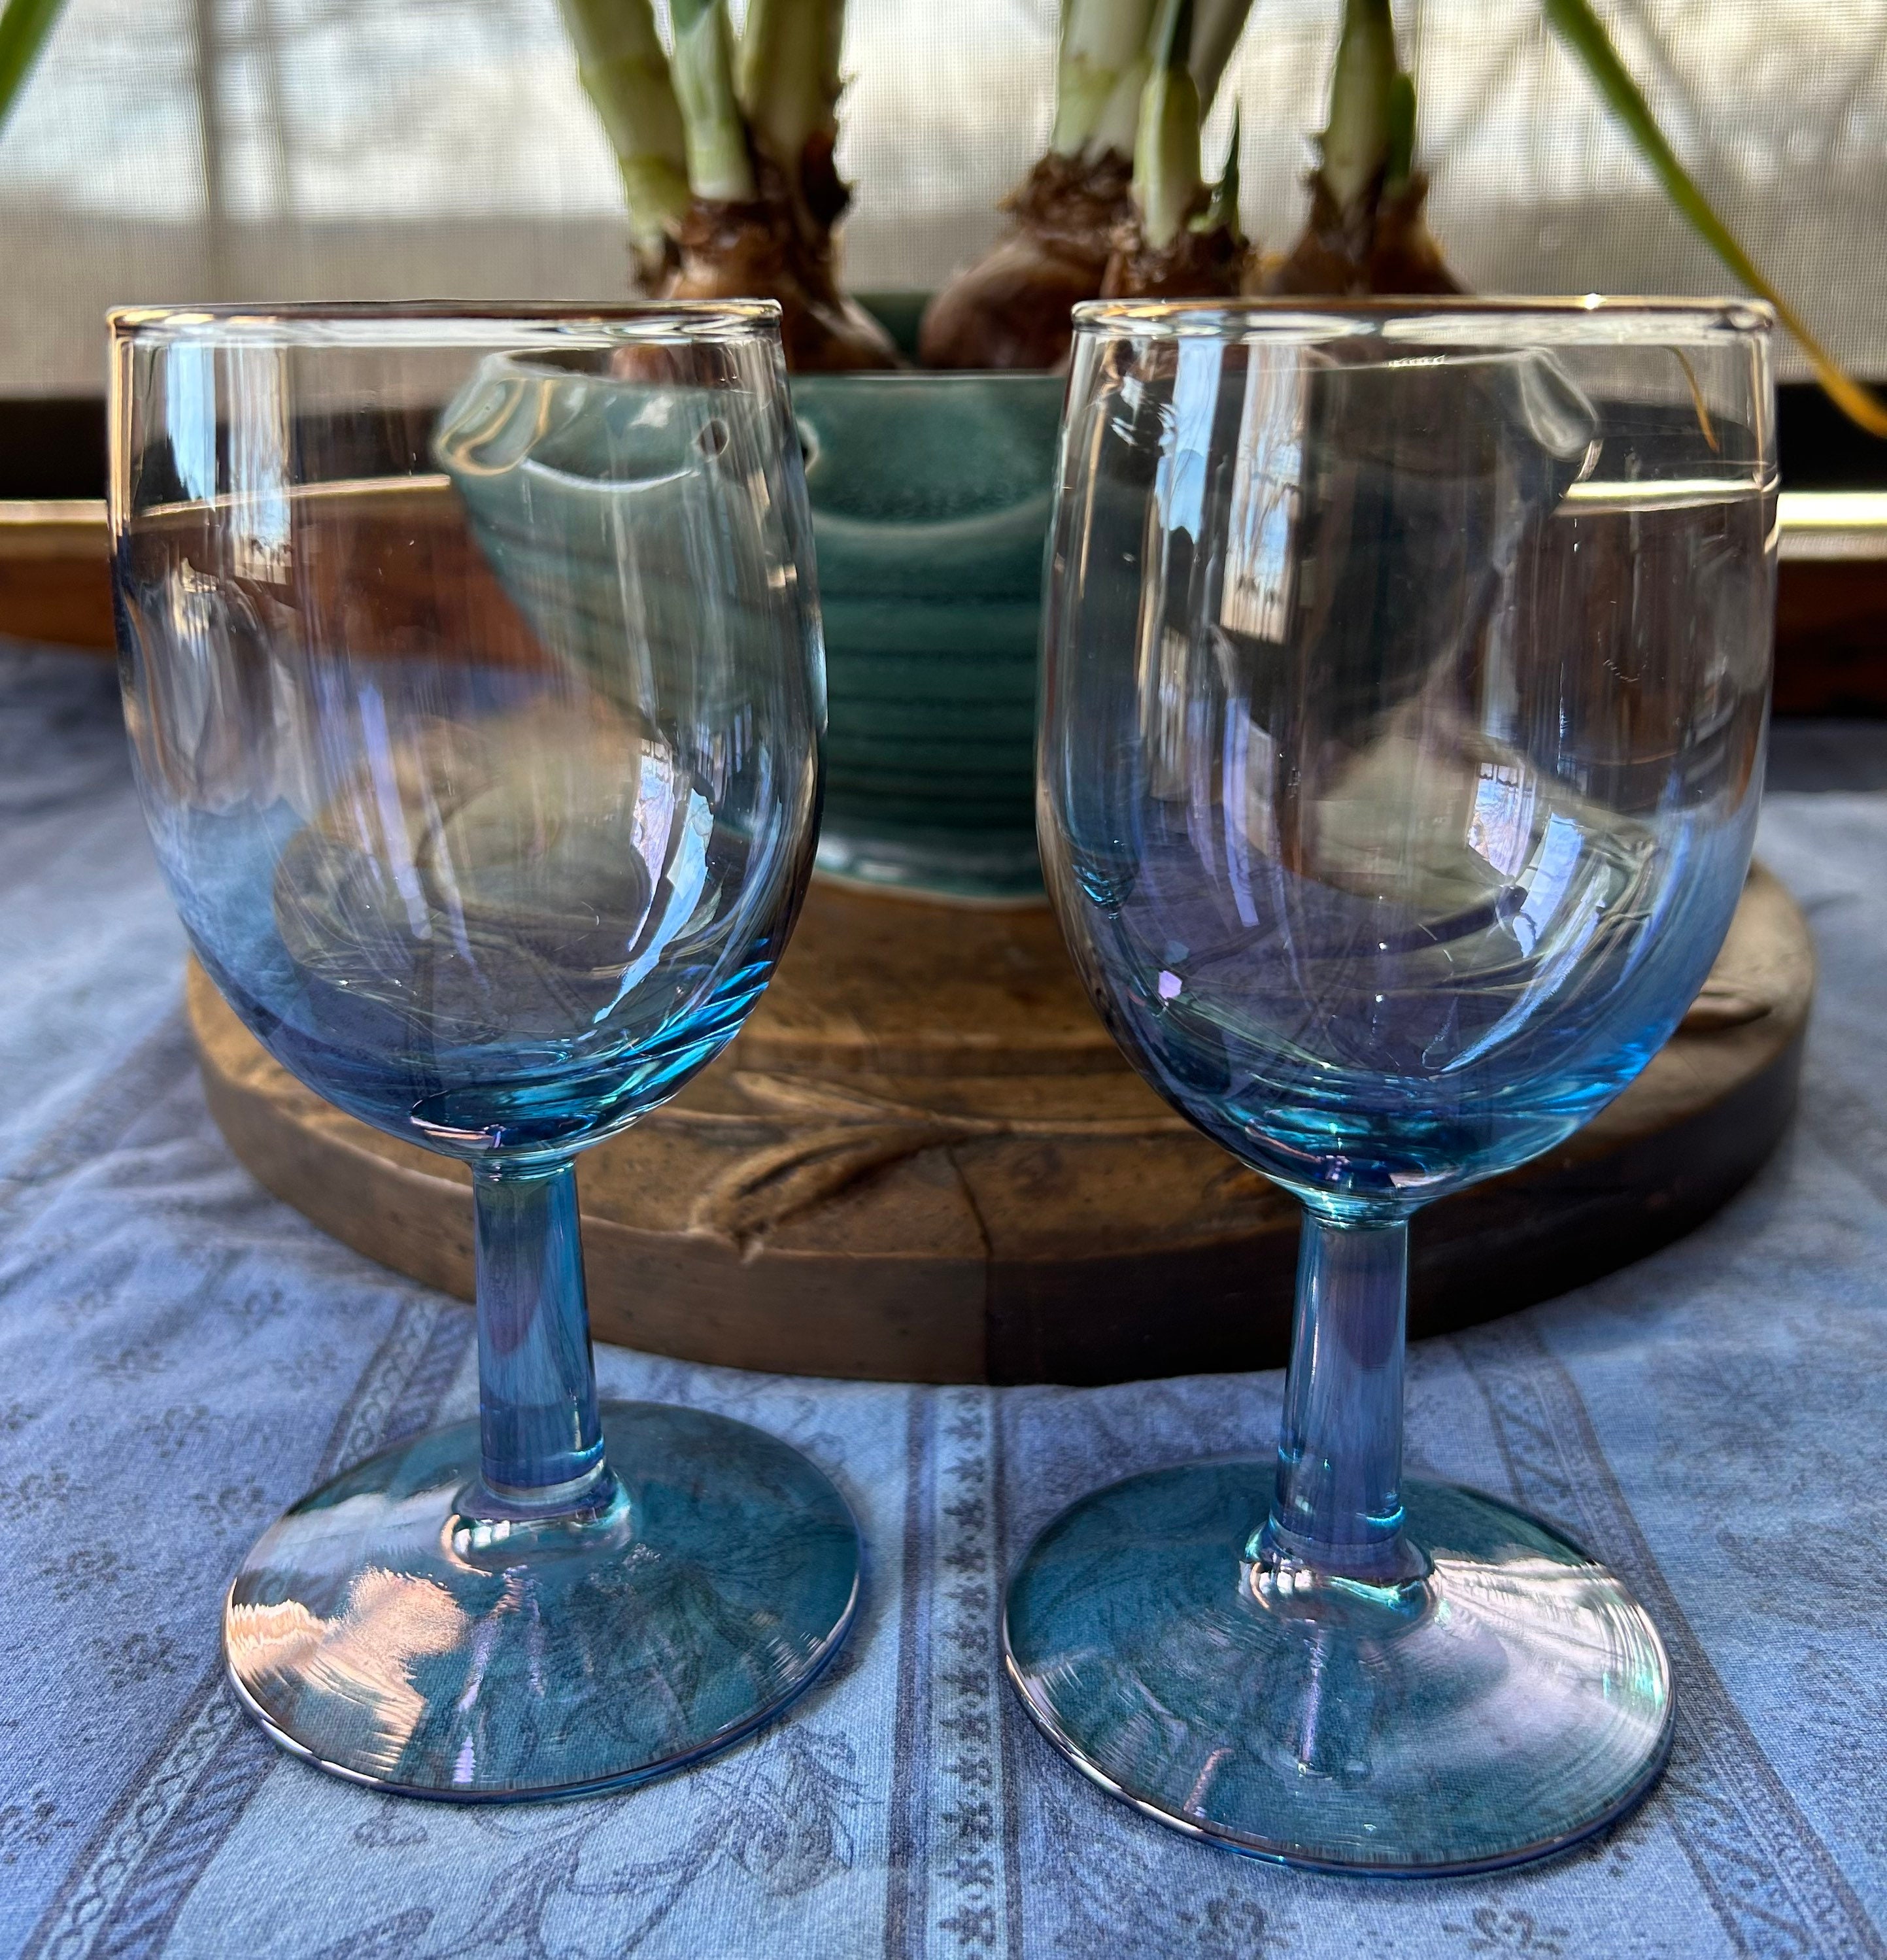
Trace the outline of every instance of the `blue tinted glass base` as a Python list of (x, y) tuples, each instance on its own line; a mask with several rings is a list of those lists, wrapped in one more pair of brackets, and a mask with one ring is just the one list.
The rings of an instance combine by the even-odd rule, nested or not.
[(224, 1615), (225, 1653), (237, 1692), (277, 1742), (325, 1770), (387, 1790), (431, 1797), (492, 1801), (571, 1796), (634, 1784), (733, 1742), (780, 1711), (811, 1682), (843, 1639), (858, 1599), (860, 1542), (849, 1508), (831, 1482), (797, 1451), (754, 1428), (709, 1413), (649, 1404), (606, 1403), (602, 1417), (612, 1481), (585, 1512), (549, 1523), (500, 1519), (460, 1509), (479, 1475), (477, 1422), (434, 1431), (369, 1460), (296, 1504), (253, 1548), (232, 1586)]
[(1428, 1577), (1399, 1586), (1278, 1579), (1246, 1554), (1272, 1499), (1268, 1463), (1199, 1463), (1130, 1478), (1082, 1499), (1043, 1532), (1010, 1582), (1004, 1634), (1008, 1669), (1031, 1715), (1065, 1755), (1101, 1786), (1163, 1822), (1243, 1853), (1315, 1869), (1411, 1876), (1484, 1869), (1548, 1855), (1604, 1827), (1642, 1798), (1663, 1766), (1673, 1717), (1669, 1661), (1650, 1619), (1615, 1579), (1545, 1525), (1484, 1496), (1454, 1487), (1415, 1484), (1406, 1491), (1408, 1539), (1428, 1562)]

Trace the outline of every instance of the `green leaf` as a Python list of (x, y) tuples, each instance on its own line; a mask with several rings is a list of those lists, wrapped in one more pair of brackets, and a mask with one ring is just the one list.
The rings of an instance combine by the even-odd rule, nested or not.
[(841, 92), (840, 57), (844, 24), (844, 0), (751, 0), (736, 59), (737, 91), (742, 110), (756, 139), (784, 172), (797, 181), (806, 144), (815, 134), (836, 135), (836, 104)]
[(1411, 173), (1417, 116), (1417, 103), (1414, 80), (1405, 72), (1398, 72), (1391, 83), (1388, 105), (1388, 145), (1384, 177), (1386, 188), (1394, 189), (1405, 183)]
[(3, 129), (31, 69), (62, 9), (64, 0), (7, 0), (0, 11), (0, 130)]
[(1869, 389), (1848, 376), (1813, 335), (1796, 310), (1774, 286), (1717, 212), (1678, 158), (1587, 0), (1541, 0), (1548, 22), (1580, 62), (1672, 202), (1736, 278), (1768, 302), (1806, 355), (1823, 389), (1850, 418), (1876, 437), (1887, 437), (1887, 408)]
[(1191, 37), (1194, 0), (1163, 0), (1149, 46), (1154, 66), (1142, 93), (1134, 152), (1133, 192), (1146, 242), (1158, 249), (1169, 244), (1187, 221), (1202, 185), (1199, 138), (1203, 117), (1200, 99), (1185, 60)]
[(1153, 0), (1064, 0), (1058, 64), (1056, 111), (1050, 147), (1058, 154), (1075, 155), (1115, 148), (1125, 151), (1131, 148), (1141, 89), (1147, 72), (1146, 47)]
[(1332, 73), (1330, 113), (1322, 139), (1322, 177), (1339, 210), (1348, 210), (1380, 179), (1390, 154), (1398, 65), (1389, 0), (1347, 0)]
[(1192, 37), (1195, 0), (1166, 0), (1158, 12), (1154, 27), (1152, 50), (1157, 67), (1169, 70), (1188, 61)]
[(1214, 103), (1220, 80), (1245, 27), (1252, 0), (1198, 0), (1190, 33), (1187, 59), (1202, 104), (1208, 114)]
[(684, 214), (689, 200), (683, 123), (648, 0), (561, 0), (566, 29), (577, 55), (580, 75), (617, 158), (633, 237), (640, 252), (653, 257)]
[(733, 75), (733, 49), (723, 0), (671, 0), (671, 17), (675, 39), (670, 71), (685, 128), (689, 183), (696, 197), (714, 202), (743, 202), (753, 198), (755, 189), (748, 151), (748, 132), (736, 97)]
[(1235, 240), (1244, 239), (1239, 220), (1241, 122), (1242, 105), (1235, 102), (1228, 154), (1222, 175), (1213, 189), (1207, 208), (1191, 222), (1192, 229), (1207, 235), (1223, 228), (1229, 230)]

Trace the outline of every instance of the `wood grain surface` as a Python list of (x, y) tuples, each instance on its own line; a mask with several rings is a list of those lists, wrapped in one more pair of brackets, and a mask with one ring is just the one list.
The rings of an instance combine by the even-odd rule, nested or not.
[[(979, 912), (816, 885), (781, 972), (740, 1039), (674, 1102), (580, 1160), (593, 1322), (598, 1337), (698, 1360), (788, 1373), (915, 1380), (1088, 1382), (1275, 1365), (1284, 1359), (1295, 1260), (1295, 1204), (1192, 1130), (1125, 1067), (1086, 1000), (1047, 909)], [(1487, 1319), (1622, 1265), (1688, 1230), (1729, 1197), (1764, 1160), (1788, 1122), (1815, 975), (1806, 927), (1781, 886), (1758, 867), (1711, 978), (1683, 1029), (1626, 1094), (1562, 1147), (1515, 1173), (1429, 1207), (1414, 1228), (1411, 1331), (1419, 1336)], [(371, 1257), (464, 1297), (473, 1290), (469, 1181), (461, 1167), (345, 1118), (276, 1067), (193, 965), (189, 1001), (211, 1108), (235, 1153), (265, 1185)]]
[[(1774, 706), (1779, 714), (1887, 714), (1887, 493), (1787, 493), (1781, 501)], [(0, 635), (108, 652), (113, 644), (108, 539), (101, 501), (0, 501)], [(499, 596), (493, 617), (509, 614), (509, 603)]]
[(104, 504), (88, 500), (0, 501), (0, 633), (32, 643), (62, 645), (107, 652), (115, 648), (109, 546)]

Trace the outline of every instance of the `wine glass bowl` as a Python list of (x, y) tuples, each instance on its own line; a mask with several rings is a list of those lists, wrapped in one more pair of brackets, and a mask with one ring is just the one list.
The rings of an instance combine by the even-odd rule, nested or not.
[[(390, 351), (369, 315), (348, 345), (271, 348), (264, 324), (187, 329), (150, 364), (152, 416), (180, 417), (174, 369), (218, 360), (224, 394), (260, 394), (273, 422), (292, 414), (294, 455), (243, 456), (227, 423), (223, 484), (247, 464), (263, 483), (152, 507), (142, 481), (162, 468), (146, 451), (119, 551), (119, 591), (135, 654), (175, 638), (175, 656), (135, 661), (129, 700), (162, 856), (200, 959), (251, 1029), (294, 1073), (363, 1121), (456, 1155), (476, 1157), (595, 1141), (663, 1099), (735, 1032), (782, 947), (807, 876), (816, 822), (821, 679), (808, 649), (803, 517), (787, 495), (786, 443), (751, 348), (693, 342), (688, 380), (622, 381), (608, 371), (622, 350), (663, 353), (646, 320), (590, 348), (580, 327), (539, 323), (537, 355), (494, 355), (460, 351), (427, 345), (421, 330)], [(617, 441), (586, 443), (586, 477), (558, 470), (558, 438), (602, 420)], [(394, 386), (444, 395), (430, 418), (406, 407), (390, 431), (378, 396)], [(754, 500), (749, 525), (725, 522), (734, 500)], [(342, 399), (293, 414), (304, 393)]]
[(1771, 637), (1774, 472), (1766, 313), (1738, 303), (1385, 302), (1097, 306), (1081, 313), (1064, 434), (1045, 638), (1039, 822), (1049, 890), (1078, 969), (1128, 1058), (1193, 1123), (1306, 1204), (1297, 1316), (1278, 1462), (1163, 1472), (1084, 1500), (1048, 1530), (1014, 1581), (1005, 1629), (1011, 1668), (1033, 1714), (1089, 1773), (1157, 1815), (1240, 1848), (1335, 1869), (1468, 1869), (1541, 1853), (1599, 1826), (1648, 1787), (1669, 1739), (1669, 1674), (1654, 1628), (1617, 1582), (1548, 1528), (1472, 1493), (1402, 1485), (1400, 1417), (1407, 1221), (1419, 1205), (1549, 1150), (1626, 1087), (1675, 1028), (1720, 950), (1745, 879), (1760, 788)]
[[(1288, 1187), (1348, 1205), (1434, 1196), (1539, 1155), (1619, 1092), (1670, 1033), (1707, 971), (1740, 893), (1753, 823), (1768, 679), (1765, 539), (1774, 486), (1749, 426), (1679, 425), (1588, 401), (1576, 377), (1583, 345), (1502, 349), (1384, 336), (1386, 357), (1351, 336), (1309, 367), (1285, 318), (1252, 347), (1181, 339), (1169, 380), (1147, 384), (1176, 344), (1163, 339), (1084, 409), (1084, 484), (1093, 495), (1079, 590), (1064, 576), (1052, 625), (1042, 831), (1058, 912), (1077, 963), (1137, 1064), (1196, 1122)], [(1197, 505), (1144, 545), (1141, 453), (1151, 447), (1198, 470)], [(1185, 361), (1214, 357), (1187, 396)], [(1184, 448), (1188, 412), (1214, 422)], [(1118, 644), (1130, 619), (1138, 638), (1129, 669)]]
[(349, 1470), (272, 1527), (235, 1580), (224, 1622), (237, 1691), (284, 1743), (343, 1774), (427, 1795), (541, 1796), (635, 1781), (744, 1733), (804, 1687), (842, 1637), (857, 1593), (856, 1527), (829, 1480), (784, 1444), (718, 1416), (596, 1400), (571, 1157), (670, 1098), (733, 1037), (779, 959), (810, 873), (819, 797), (824, 689), (803, 478), (788, 412), (775, 308), (741, 304), (500, 313), (469, 308), (154, 309), (114, 317), (113, 528), (127, 717), (153, 841), (198, 959), (274, 1058), (347, 1113), (472, 1167), (479, 1279), (481, 1416)]

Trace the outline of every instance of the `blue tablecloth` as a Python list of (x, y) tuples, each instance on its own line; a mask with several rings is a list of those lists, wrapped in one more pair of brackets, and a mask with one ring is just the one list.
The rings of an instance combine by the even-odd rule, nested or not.
[[(1511, 1876), (1423, 1885), (1308, 1878), (1233, 1859), (1147, 1823), (1080, 1781), (1026, 1725), (998, 1672), (994, 1624), (1003, 1576), (1036, 1527), (1076, 1493), (1133, 1468), (1272, 1440), (1277, 1376), (1180, 1379), (1096, 1391), (934, 1389), (751, 1377), (604, 1349), (605, 1390), (715, 1407), (790, 1437), (840, 1481), (869, 1538), (866, 1605), (838, 1670), (788, 1720), (721, 1759), (628, 1796), (570, 1805), (471, 1811), (381, 1798), (281, 1756), (238, 1713), (220, 1678), (216, 1609), (233, 1561), (284, 1504), (349, 1459), (474, 1404), (469, 1313), (342, 1249), (259, 1189), (233, 1162), (204, 1110), (180, 1007), (181, 938), (154, 870), (129, 785), (109, 667), (15, 651), (0, 661), (0, 1954), (298, 1956), (298, 1960), (599, 1960), (604, 1956), (1090, 1956), (1882, 1955), (1887, 1945), (1887, 799), (1873, 793), (1772, 795), (1761, 848), (1809, 911), (1825, 964), (1799, 1122), (1775, 1161), (1726, 1211), (1690, 1239), (1593, 1287), (1411, 1354), (1410, 1447), (1414, 1469), (1481, 1484), (1557, 1518), (1627, 1577), (1663, 1628), (1679, 1680), (1679, 1731), (1669, 1774), (1640, 1814), (1581, 1853)], [(1887, 737), (1834, 734), (1815, 752), (1879, 781)]]

